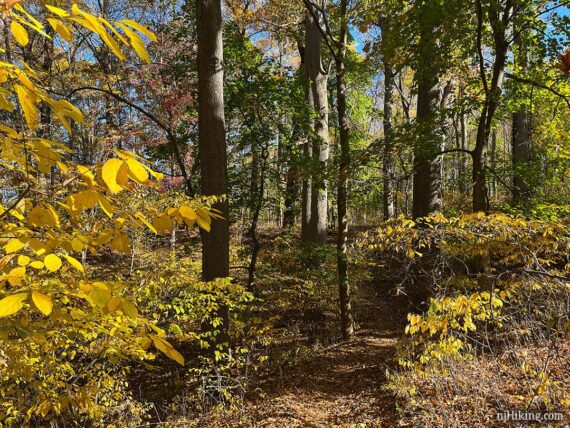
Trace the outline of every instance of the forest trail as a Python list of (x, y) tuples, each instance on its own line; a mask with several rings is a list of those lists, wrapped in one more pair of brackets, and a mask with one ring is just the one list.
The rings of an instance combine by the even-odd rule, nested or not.
[(253, 403), (247, 413), (252, 416), (256, 427), (295, 427), (370, 426), (383, 427), (395, 426), (397, 418), (395, 398), (382, 387), (386, 381), (386, 369), (392, 366), (396, 343), (404, 328), (407, 306), (405, 297), (395, 296), (385, 287), (364, 282), (360, 287), (354, 299), (354, 314), (358, 326), (354, 338), (348, 342), (342, 342), (315, 352), (311, 359), (284, 370), (280, 379), (268, 379), (267, 383), (260, 386), (263, 392), (260, 398)]

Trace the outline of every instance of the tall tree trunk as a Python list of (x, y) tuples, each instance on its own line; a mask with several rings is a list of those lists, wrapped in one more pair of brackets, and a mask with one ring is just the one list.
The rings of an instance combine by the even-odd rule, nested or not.
[[(468, 160), (467, 156), (463, 153), (461, 153), (459, 164), (459, 185), (460, 193), (465, 195), (468, 191), (470, 186), (466, 180), (466, 176), (468, 169)], [(461, 149), (465, 150), (469, 150), (469, 146), (468, 131), (466, 113), (462, 110), (460, 114)]]
[[(531, 190), (525, 178), (524, 169), (531, 163), (531, 131), (532, 115), (524, 105), (520, 109), (512, 114), (512, 155), (513, 177), (513, 192), (512, 196), (514, 205), (521, 205), (528, 201), (531, 195)], [(515, 63), (525, 72), (528, 66), (528, 58), (520, 32), (515, 40), (517, 46), (517, 50), (514, 55)]]
[(337, 250), (337, 264), (339, 287), (339, 297), (342, 333), (344, 340), (353, 335), (354, 325), (351, 307), (348, 271), (347, 241), (348, 235), (347, 203), (348, 197), (348, 178), (350, 166), (350, 140), (349, 119), (347, 115), (345, 59), (348, 33), (347, 0), (342, 0), (340, 5), (341, 21), (339, 50), (335, 59), (337, 78), (337, 104), (339, 124), (340, 158), (338, 184), (337, 209), (338, 217)]
[[(312, 190), (312, 186), (310, 174), (309, 175), (306, 170), (303, 175), (301, 197), (301, 241), (306, 243), (311, 241), (311, 212)], [(307, 161), (312, 157), (312, 146), (310, 141), (308, 138), (303, 144), (303, 157), (305, 161), (305, 165), (310, 162)]]
[(440, 71), (439, 60), (435, 58), (437, 47), (433, 14), (437, 12), (431, 4), (422, 7), (420, 11), (420, 35), (418, 65), (416, 76), (418, 87), (417, 110), (417, 121), (419, 128), (418, 142), (414, 151), (413, 202), (412, 214), (413, 218), (428, 216), (441, 208), (441, 176), (441, 156), (436, 156), (441, 150), (441, 140), (438, 128), (438, 108), (440, 104), (440, 91), (439, 87)]
[(473, 169), (472, 173), (473, 187), (472, 201), (474, 211), (489, 212), (488, 192), (486, 180), (486, 159), (492, 123), (501, 95), (504, 72), (509, 44), (507, 34), (509, 23), (512, 19), (513, 1), (507, 0), (501, 10), (494, 10), (489, 13), (489, 24), (493, 30), (494, 50), (495, 52), (491, 80), (487, 79), (485, 72), (483, 50), (481, 43), (482, 34), (484, 27), (482, 1), (476, 1), (478, 25), (477, 34), (480, 74), (485, 90), (485, 99), (478, 123), (475, 147), (472, 153), (473, 161)]
[(313, 16), (313, 12), (307, 11), (305, 19), (305, 35), (306, 39), (305, 52), (306, 75), (310, 83), (310, 99), (316, 115), (314, 123), (314, 131), (315, 135), (312, 141), (312, 147), (313, 165), (311, 181), (311, 206), (309, 240), (318, 244), (322, 244), (326, 241), (327, 225), (327, 211), (328, 205), (326, 179), (326, 168), (329, 155), (329, 141), (328, 114), (329, 110), (327, 89), (328, 75), (323, 66), (323, 60), (321, 52), (321, 36), (318, 25)]
[[(496, 171), (497, 157), (497, 129), (493, 127), (491, 137), (491, 157), (490, 162), (492, 171)], [(497, 196), (497, 177), (493, 174), (491, 181), (491, 186), (490, 193), (491, 197), (496, 198)]]
[(252, 170), (250, 186), (250, 208), (252, 216), (250, 226), (247, 232), (251, 254), (248, 269), (248, 289), (253, 292), (255, 288), (255, 274), (260, 246), (257, 230), (259, 219), (263, 205), (263, 200), (265, 189), (265, 179), (268, 151), (262, 142), (258, 142), (254, 140), (252, 143), (252, 151), (255, 155), (255, 162), (252, 162)]
[[(385, 53), (383, 62), (384, 68), (384, 115), (383, 119), (384, 139), (383, 174), (383, 211), (384, 219), (388, 219), (394, 217), (395, 213), (394, 176), (393, 141), (393, 97), (395, 85), (394, 82), (394, 72), (389, 60)], [(382, 26), (384, 32), (386, 28), (386, 24)]]
[[(214, 222), (210, 233), (202, 232), (202, 277), (204, 281), (211, 281), (217, 278), (225, 278), (229, 276), (229, 217), (227, 197), (228, 191), (227, 162), (224, 115), (223, 72), (223, 53), (221, 0), (196, 0), (198, 47), (198, 117), (201, 187), (203, 195), (220, 197), (226, 194), (226, 200), (215, 204), (214, 208), (219, 210), (223, 219)], [(223, 346), (228, 340), (229, 315), (227, 307), (221, 307), (217, 315), (222, 321), (216, 343)]]
[[(307, 137), (302, 145), (303, 153), (303, 161), (304, 167), (301, 194), (301, 242), (306, 243), (311, 242), (311, 212), (312, 190), (311, 176), (312, 154), (312, 144), (311, 139)], [(308, 106), (312, 109), (314, 103), (311, 88), (311, 84), (307, 75), (306, 54), (306, 47), (299, 45), (299, 50), (302, 62), (302, 66), (300, 69), (305, 92), (305, 99)], [(307, 41), (307, 19), (305, 16), (305, 44)], [(312, 127), (315, 121), (310, 117), (309, 123)]]
[(513, 175), (513, 203), (518, 206), (525, 203), (531, 195), (530, 189), (525, 178), (524, 168), (530, 164), (531, 156), (531, 114), (525, 111), (520, 111), (512, 113), (512, 153)]

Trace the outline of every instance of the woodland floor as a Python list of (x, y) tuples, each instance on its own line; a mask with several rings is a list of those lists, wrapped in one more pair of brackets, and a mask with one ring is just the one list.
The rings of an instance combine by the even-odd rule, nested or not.
[(360, 284), (354, 303), (354, 313), (358, 327), (354, 338), (348, 342), (344, 342), (322, 349), (314, 354), (312, 358), (288, 369), (277, 379), (266, 379), (260, 384), (261, 394), (257, 399), (247, 404), (246, 412), (252, 420), (253, 426), (274, 427), (395, 426), (397, 419), (395, 398), (382, 387), (386, 381), (386, 371), (393, 366), (396, 341), (402, 331), (406, 317), (406, 304), (402, 304), (403, 297), (396, 296), (376, 284)]
[[(239, 411), (221, 414), (197, 415), (190, 411), (180, 418), (172, 419), (171, 406), (186, 385), (184, 369), (168, 360), (162, 360), (163, 365), (159, 376), (148, 376), (148, 372), (141, 372), (133, 382), (137, 394), (154, 404), (156, 419), (152, 422), (159, 425), (166, 420), (174, 421), (166, 426), (190, 427), (392, 427), (397, 425), (398, 417), (396, 398), (384, 387), (387, 381), (386, 374), (397, 364), (394, 358), (397, 340), (403, 333), (410, 304), (410, 296), (396, 295), (393, 284), (378, 279), (381, 275), (373, 275), (377, 279), (356, 284), (356, 291), (353, 297), (353, 312), (356, 324), (355, 336), (348, 342), (338, 341), (337, 332), (334, 340), (324, 339), (325, 345), (311, 345), (308, 352), (279, 368), (253, 374), (249, 381), (246, 395)], [(338, 325), (337, 314), (327, 312), (325, 324)], [(189, 361), (196, 352), (196, 348), (178, 348)], [(297, 343), (281, 343), (281, 349), (295, 354)]]

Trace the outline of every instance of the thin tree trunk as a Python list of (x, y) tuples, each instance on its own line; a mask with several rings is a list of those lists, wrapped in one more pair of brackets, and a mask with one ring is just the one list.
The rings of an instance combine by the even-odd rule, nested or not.
[[(524, 205), (531, 198), (531, 189), (525, 178), (524, 169), (529, 166), (531, 159), (531, 127), (532, 117), (528, 109), (523, 107), (519, 111), (512, 113), (512, 155), (513, 177), (513, 204), (518, 205)], [(525, 72), (528, 66), (528, 60), (524, 45), (520, 33), (515, 40), (518, 49), (514, 56), (515, 62)]]
[[(459, 164), (459, 188), (461, 194), (467, 194), (470, 186), (466, 180), (466, 176), (468, 169), (468, 158), (463, 154), (461, 154)], [(461, 144), (461, 149), (465, 150), (469, 150), (468, 130), (467, 121), (466, 115), (464, 111), (461, 111), (460, 118)]]
[[(493, 128), (491, 136), (491, 167), (494, 172), (496, 170), (497, 156), (497, 132), (495, 128)], [(491, 179), (491, 187), (490, 191), (491, 197), (496, 198), (497, 194), (497, 180), (494, 174)]]
[(341, 16), (341, 22), (339, 50), (335, 59), (337, 78), (337, 104), (339, 124), (340, 155), (337, 204), (338, 222), (337, 247), (337, 264), (339, 287), (339, 298), (341, 318), (342, 335), (345, 340), (353, 336), (354, 328), (350, 297), (350, 290), (348, 272), (348, 258), (347, 249), (348, 227), (347, 211), (348, 189), (348, 178), (350, 166), (350, 139), (349, 120), (347, 114), (346, 87), (345, 62), (347, 39), (348, 33), (347, 0), (342, 0), (340, 6)]
[(524, 168), (529, 165), (531, 158), (530, 142), (531, 126), (531, 115), (523, 110), (512, 114), (512, 153), (513, 175), (513, 202), (516, 206), (526, 203), (531, 194), (530, 189), (525, 179)]
[(478, 123), (475, 147), (472, 153), (473, 161), (472, 179), (473, 183), (473, 211), (489, 212), (488, 192), (486, 180), (486, 159), (492, 123), (501, 94), (504, 72), (509, 44), (507, 37), (508, 24), (512, 17), (513, 1), (506, 0), (502, 11), (495, 11), (489, 14), (490, 22), (494, 35), (494, 49), (495, 53), (491, 79), (489, 83), (485, 74), (483, 60), (483, 52), (481, 44), (481, 36), (484, 26), (483, 19), (482, 2), (478, 0), (477, 5), (478, 31), (477, 42), (478, 46), (481, 78), (485, 87), (485, 100)]
[[(261, 158), (257, 154), (258, 159), (256, 163), (252, 163), (252, 176), (250, 192), (251, 198), (250, 206), (252, 211), (252, 217), (250, 227), (247, 233), (250, 245), (251, 254), (248, 269), (248, 289), (254, 292), (255, 280), (255, 274), (260, 246), (257, 230), (260, 215), (263, 205), (263, 198), (265, 190), (265, 178), (268, 152), (265, 147), (255, 148), (252, 147), (252, 151), (257, 152), (261, 149)], [(255, 141), (253, 146), (256, 146)]]
[[(383, 174), (383, 211), (384, 219), (389, 219), (395, 216), (394, 174), (394, 161), (392, 149), (393, 141), (393, 105), (394, 83), (394, 72), (385, 53), (384, 64), (384, 115), (383, 119), (384, 139)], [(385, 23), (383, 30), (387, 27)]]

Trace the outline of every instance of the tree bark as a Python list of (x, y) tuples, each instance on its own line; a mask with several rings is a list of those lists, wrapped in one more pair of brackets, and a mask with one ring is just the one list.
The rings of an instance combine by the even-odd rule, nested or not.
[(473, 187), (472, 199), (474, 212), (489, 212), (488, 192), (486, 180), (486, 157), (492, 123), (501, 95), (505, 67), (509, 45), (507, 38), (509, 24), (512, 19), (513, 0), (506, 0), (501, 10), (493, 10), (488, 13), (489, 21), (493, 34), (494, 59), (490, 83), (485, 73), (483, 50), (481, 40), (484, 26), (482, 5), (481, 0), (476, 1), (478, 26), (477, 31), (477, 45), (479, 57), (480, 76), (485, 90), (485, 99), (478, 123), (475, 147), (472, 153), (473, 161), (473, 169), (472, 173)]
[(314, 129), (314, 138), (312, 138), (312, 149), (313, 165), (311, 177), (311, 204), (308, 239), (313, 243), (324, 244), (327, 232), (327, 210), (328, 206), (326, 179), (326, 170), (329, 154), (329, 141), (328, 114), (329, 110), (327, 89), (328, 75), (323, 66), (323, 60), (321, 52), (321, 36), (318, 23), (313, 17), (313, 13), (307, 11), (305, 19), (305, 30), (306, 34), (305, 55), (306, 75), (309, 81), (309, 87), (311, 106), (315, 112)]
[[(513, 204), (518, 205), (522, 205), (529, 200), (531, 194), (531, 190), (525, 178), (524, 170), (525, 166), (529, 166), (531, 161), (531, 133), (532, 115), (524, 106), (512, 114), (512, 155), (513, 177), (513, 190), (512, 192)], [(518, 49), (514, 56), (515, 63), (519, 65), (524, 72), (528, 66), (528, 57), (520, 33), (519, 33), (515, 40)]]
[(525, 178), (524, 167), (529, 165), (531, 158), (531, 116), (528, 112), (522, 111), (512, 113), (512, 154), (513, 176), (513, 204), (520, 205), (525, 203), (531, 195), (530, 189)]
[(441, 156), (433, 156), (441, 151), (441, 139), (438, 131), (437, 118), (440, 96), (439, 81), (441, 72), (437, 57), (437, 46), (435, 32), (435, 26), (432, 15), (437, 12), (432, 7), (425, 5), (420, 12), (420, 35), (418, 63), (416, 78), (418, 85), (417, 109), (418, 139), (414, 152), (413, 201), (412, 216), (415, 218), (427, 216), (441, 209), (441, 165)]
[[(227, 197), (228, 191), (227, 162), (224, 115), (222, 18), (220, 0), (196, 0), (198, 47), (198, 136), (202, 194), (208, 196), (226, 197), (224, 200), (215, 204), (214, 208), (220, 211), (223, 219), (214, 221), (210, 233), (202, 232), (202, 280), (207, 281), (229, 277), (229, 217)], [(217, 346), (228, 342), (227, 336), (229, 319), (227, 307), (222, 306), (216, 315), (223, 321), (216, 342)]]
[(348, 196), (348, 178), (351, 160), (350, 155), (350, 138), (349, 119), (347, 115), (346, 82), (345, 60), (348, 34), (347, 0), (342, 0), (340, 6), (340, 15), (341, 23), (338, 52), (335, 59), (336, 70), (337, 102), (339, 125), (340, 157), (338, 183), (337, 210), (338, 218), (337, 249), (337, 266), (339, 286), (339, 295), (342, 335), (345, 340), (350, 338), (354, 331), (354, 323), (352, 314), (348, 270), (348, 257), (347, 250), (348, 228), (347, 208)]
[[(466, 180), (466, 176), (468, 169), (468, 158), (462, 153), (459, 160), (459, 189), (461, 194), (467, 194), (469, 187), (468, 183)], [(463, 150), (469, 150), (468, 130), (467, 125), (467, 120), (465, 112), (461, 110), (460, 117), (460, 127), (461, 137), (460, 141), (461, 143), (460, 148)]]
[[(383, 211), (384, 219), (389, 219), (395, 216), (394, 174), (393, 141), (393, 106), (394, 82), (394, 71), (386, 54), (383, 61), (384, 69), (384, 114), (383, 121), (384, 143), (383, 170)], [(383, 32), (386, 28), (386, 23), (383, 27)]]

